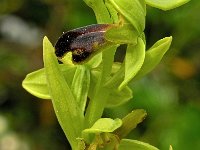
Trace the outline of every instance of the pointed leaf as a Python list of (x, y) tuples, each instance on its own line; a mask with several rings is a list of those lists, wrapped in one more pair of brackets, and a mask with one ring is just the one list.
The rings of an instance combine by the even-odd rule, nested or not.
[(142, 77), (154, 69), (156, 65), (160, 62), (164, 54), (166, 53), (170, 46), (172, 41), (172, 37), (168, 37), (164, 38), (158, 41), (147, 51), (145, 55), (145, 59), (141, 69), (140, 70), (135, 77), (134, 80), (138, 79)]
[(191, 0), (146, 0), (146, 3), (151, 6), (154, 7), (164, 10), (168, 10), (173, 9), (182, 5), (190, 1)]
[(88, 90), (89, 92), (90, 78), (90, 73), (88, 69), (83, 65), (79, 65), (79, 67), (78, 65), (75, 73), (74, 76), (72, 83), (71, 89), (78, 104), (80, 109), (84, 116), (84, 112), (87, 100)]
[(49, 91), (51, 96), (54, 109), (59, 122), (67, 137), (73, 149), (76, 149), (77, 143), (75, 139), (80, 136), (81, 130), (82, 130), (83, 120), (83, 116), (74, 97), (72, 93), (59, 68), (58, 62), (56, 57), (54, 53), (54, 48), (49, 41), (47, 37), (44, 37), (43, 44), (43, 54), (44, 64), (47, 80)]
[(122, 139), (119, 146), (119, 150), (160, 150), (155, 147), (151, 145), (150, 144), (135, 140), (123, 139)]
[(132, 80), (137, 73), (141, 68), (145, 58), (145, 46), (143, 40), (140, 38), (138, 38), (138, 42), (137, 45), (133, 46), (134, 45), (128, 45), (128, 46), (125, 58), (125, 76), (124, 81), (120, 84), (119, 88), (120, 90), (124, 88), (128, 83), (128, 82)]
[[(24, 80), (23, 80), (22, 84), (23, 88), (33, 95), (39, 98), (44, 99), (50, 99), (49, 91), (47, 85), (46, 77), (45, 73), (45, 69), (43, 68), (28, 74)], [(67, 85), (71, 85), (72, 80), (75, 72), (76, 67), (75, 66), (67, 65), (60, 64), (59, 67), (61, 71), (64, 76), (66, 81), (69, 84)]]
[(119, 13), (123, 15), (123, 16), (128, 22), (132, 24), (134, 28), (138, 31), (139, 35), (142, 33), (145, 27), (145, 23), (146, 7), (145, 0), (109, 0), (110, 2)]

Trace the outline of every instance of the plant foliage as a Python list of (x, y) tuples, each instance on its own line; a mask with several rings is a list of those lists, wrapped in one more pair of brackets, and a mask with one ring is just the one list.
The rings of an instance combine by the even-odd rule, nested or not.
[[(144, 34), (146, 10), (146, 4), (163, 10), (168, 10), (180, 6), (190, 0), (164, 0), (166, 1), (151, 0), (84, 0), (86, 4), (94, 10), (98, 23), (110, 24), (113, 27), (106, 31), (104, 37), (109, 44), (105, 47), (98, 47), (99, 53), (95, 54), (89, 61), (74, 65), (71, 61), (71, 54), (67, 55), (61, 60), (64, 64), (59, 64), (56, 57), (54, 48), (46, 36), (44, 37), (43, 44), (43, 54), (44, 68), (28, 74), (21, 85), (29, 92), (35, 96), (44, 99), (51, 99), (53, 104), (54, 109), (59, 122), (73, 150), (81, 149), (80, 150), (86, 149), (90, 150), (97, 149), (114, 149), (125, 150), (129, 149), (142, 150), (156, 150), (158, 149), (148, 144), (136, 140), (122, 139), (145, 118), (146, 114), (145, 110), (135, 110), (123, 118), (119, 119), (105, 118), (101, 118), (105, 107), (113, 107), (123, 104), (132, 98), (132, 91), (129, 86), (130, 82), (141, 78), (155, 68), (169, 48), (172, 41), (172, 37), (166, 37), (158, 41), (148, 50), (146, 50), (146, 43)], [(123, 62), (114, 62), (114, 57), (117, 47), (121, 44), (127, 44), (126, 56)]]

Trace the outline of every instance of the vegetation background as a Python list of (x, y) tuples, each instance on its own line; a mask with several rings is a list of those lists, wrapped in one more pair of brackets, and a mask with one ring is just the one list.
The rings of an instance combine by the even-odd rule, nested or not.
[[(96, 23), (95, 17), (91, 9), (81, 0), (1, 0), (0, 3), (0, 150), (70, 150), (69, 145), (57, 121), (50, 101), (36, 98), (28, 93), (22, 88), (21, 83), (27, 73), (43, 67), (42, 56), (42, 39), (45, 34), (54, 44), (62, 32), (78, 27)], [(146, 33), (147, 45), (149, 47), (160, 38), (173, 35), (173, 42), (171, 48), (157, 68), (141, 80), (132, 84), (134, 95), (133, 99), (127, 104), (112, 110), (106, 109), (104, 117), (122, 116), (135, 108), (143, 108), (147, 110), (148, 116), (144, 122), (133, 132), (129, 135), (131, 138), (141, 140), (152, 144), (162, 150), (167, 149), (171, 143), (175, 150), (200, 150), (200, 25), (200, 0), (192, 0), (191, 2), (183, 6), (173, 10), (165, 12), (154, 8), (148, 7), (147, 19), (145, 33)], [(116, 57), (119, 61), (123, 56), (125, 51), (119, 50)]]

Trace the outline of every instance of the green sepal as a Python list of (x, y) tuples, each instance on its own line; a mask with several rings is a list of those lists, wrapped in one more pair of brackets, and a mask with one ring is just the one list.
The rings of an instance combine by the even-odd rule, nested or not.
[(134, 78), (134, 80), (139, 79), (154, 69), (156, 66), (161, 60), (164, 55), (168, 50), (170, 47), (172, 41), (172, 37), (166, 37), (156, 42), (150, 49), (146, 51), (145, 55), (145, 59), (143, 64), (142, 67)]
[(126, 54), (125, 59), (125, 76), (123, 82), (120, 84), (119, 89), (120, 90), (121, 90), (131, 81), (141, 68), (143, 64), (145, 57), (145, 47), (144, 43), (142, 39), (138, 37), (138, 41), (137, 45), (128, 45)]
[[(47, 82), (45, 73), (45, 69), (43, 68), (28, 74), (25, 78), (22, 83), (23, 88), (29, 92), (31, 94), (39, 98), (44, 99), (51, 99), (47, 85)], [(71, 85), (72, 81), (76, 68), (76, 66), (69, 65), (65, 64), (66, 65), (60, 64), (59, 67), (68, 85)]]
[(190, 1), (191, 0), (145, 0), (147, 4), (153, 7), (158, 8), (165, 11), (168, 10), (173, 9), (182, 5)]

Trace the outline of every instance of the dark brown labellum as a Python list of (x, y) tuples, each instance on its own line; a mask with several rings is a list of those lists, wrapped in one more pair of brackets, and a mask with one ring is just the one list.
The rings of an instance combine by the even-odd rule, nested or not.
[(55, 45), (55, 53), (58, 58), (60, 58), (64, 57), (65, 54), (69, 52), (72, 52), (72, 56), (73, 62), (78, 63), (83, 61), (90, 57), (92, 53), (93, 53), (100, 47), (106, 43), (106, 41), (104, 37), (105, 32), (109, 29), (111, 25), (107, 24), (93, 24), (95, 25), (91, 25), (79, 28), (63, 33), (61, 37), (58, 40)]

